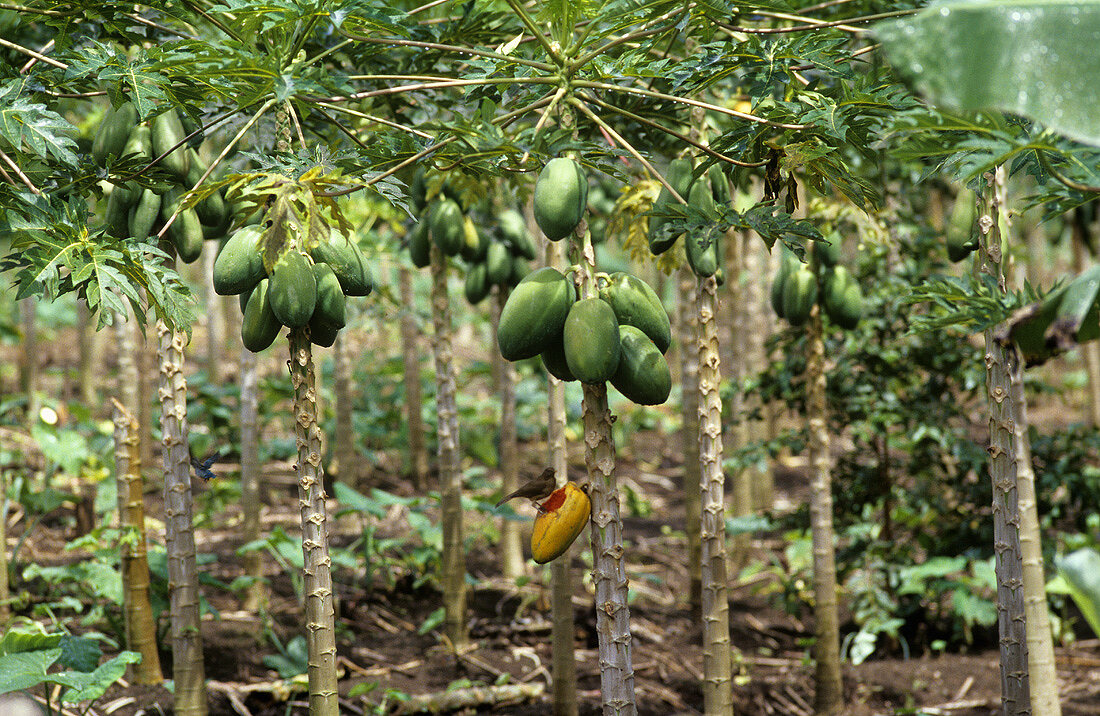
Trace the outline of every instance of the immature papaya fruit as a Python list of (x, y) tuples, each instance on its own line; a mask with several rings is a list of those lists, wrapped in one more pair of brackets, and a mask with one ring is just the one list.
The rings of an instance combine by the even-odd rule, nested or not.
[(490, 284), (500, 286), (509, 285), (512, 272), (512, 257), (507, 246), (500, 241), (492, 241), (488, 248), (485, 264), (487, 269), (487, 279)]
[(430, 251), (431, 245), (429, 223), (426, 218), (422, 218), (413, 228), (409, 235), (409, 252), (411, 261), (416, 268), (424, 268), (430, 264)]
[(143, 240), (152, 235), (159, 215), (162, 201), (162, 196), (150, 188), (143, 188), (136, 204), (129, 210), (127, 221), (130, 236)]
[(863, 311), (863, 298), (859, 284), (845, 266), (835, 265), (827, 273), (823, 287), (823, 306), (831, 321), (845, 329), (851, 330), (857, 326)]
[(335, 274), (343, 291), (346, 296), (367, 296), (373, 291), (373, 279), (370, 265), (354, 240), (348, 238), (334, 229), (330, 234), (328, 241), (321, 241), (309, 252), (315, 262), (327, 264)]
[(151, 129), (148, 125), (138, 124), (133, 127), (128, 136), (121, 155), (137, 159), (148, 163), (152, 158)]
[(574, 483), (568, 481), (564, 486), (556, 490), (541, 505), (543, 511), (536, 517), (532, 530), (531, 542), (532, 558), (539, 564), (544, 564), (553, 560), (566, 552), (588, 523), (591, 512), (591, 502), (586, 492)]
[(976, 199), (973, 191), (964, 187), (959, 190), (945, 232), (945, 238), (948, 256), (953, 263), (963, 260), (978, 247), (979, 240), (976, 222), (977, 214)]
[(430, 227), (432, 240), (446, 256), (454, 256), (459, 254), (463, 246), (464, 240), (464, 219), (461, 208), (453, 199), (446, 198), (436, 203), (432, 214)]
[(328, 264), (316, 263), (312, 267), (316, 284), (316, 292), (317, 296), (314, 311), (309, 320), (311, 340), (315, 343), (326, 347), (331, 346), (332, 342), (324, 343), (313, 339), (317, 337), (327, 337), (331, 333), (334, 340), (336, 332), (346, 324), (346, 312), (345, 297), (337, 277), (332, 268)]
[(774, 311), (779, 318), (785, 318), (783, 302), (783, 297), (786, 283), (789, 276), (801, 264), (785, 244), (780, 244), (779, 267), (771, 285), (770, 296), (770, 301)]
[(125, 238), (129, 236), (128, 229), (128, 207), (131, 202), (130, 198), (131, 192), (126, 186), (115, 186), (107, 199), (104, 216), (104, 222), (107, 235), (117, 238)]
[(242, 322), (241, 333), (244, 346), (252, 352), (257, 353), (269, 347), (278, 335), (281, 326), (271, 307), (269, 289), (269, 279), (264, 278), (252, 291), (245, 306)]
[(334, 343), (338, 335), (340, 329), (323, 321), (319, 321), (311, 319), (308, 325), (309, 329), (310, 341), (314, 344), (323, 347), (331, 347)]
[(235, 295), (250, 290), (266, 276), (260, 244), (262, 233), (257, 226), (245, 226), (235, 232), (221, 248), (215, 260), (213, 271), (213, 285), (216, 293), (220, 295)]
[(529, 260), (536, 260), (536, 248), (528, 231), (526, 223), (522, 215), (516, 209), (507, 209), (501, 214), (499, 221), (500, 235), (511, 248), (514, 254)]
[[(713, 275), (717, 270), (719, 265), (717, 232), (715, 230), (710, 237), (694, 235), (688, 235), (685, 239), (685, 247), (688, 264), (696, 276), (703, 278)], [(714, 203), (709, 189), (704, 181), (698, 181), (691, 187), (689, 204), (702, 211), (714, 212)]]
[(168, 228), (167, 235), (173, 242), (180, 258), (186, 263), (192, 263), (198, 259), (201, 254), (204, 243), (204, 239), (201, 222), (194, 208), (187, 208), (180, 212), (173, 223)]
[(511, 264), (511, 274), (508, 281), (508, 286), (515, 286), (527, 276), (530, 272), (530, 267), (527, 261), (523, 257), (513, 254)]
[[(182, 141), (186, 135), (179, 117), (174, 108), (170, 108), (153, 119), (151, 135), (153, 153), (158, 157), (171, 149)], [(172, 174), (181, 182), (186, 181), (190, 167), (190, 156), (186, 151), (186, 147), (180, 146), (165, 157), (160, 163), (163, 168)]]
[(732, 197), (729, 182), (720, 164), (715, 163), (708, 168), (706, 175), (710, 181), (710, 186), (714, 202), (718, 205), (726, 205), (732, 202)]
[(556, 378), (564, 382), (570, 382), (578, 380), (569, 369), (565, 356), (564, 349), (561, 339), (551, 344), (540, 354), (540, 358), (545, 369)]
[(277, 259), (271, 275), (269, 292), (271, 307), (277, 319), (284, 325), (290, 328), (296, 328), (306, 325), (312, 316), (316, 306), (317, 296), (317, 283), (309, 259), (296, 249), (290, 249)]
[(498, 326), (497, 339), (502, 356), (507, 360), (514, 361), (536, 356), (553, 343), (561, 340), (562, 332), (576, 293), (572, 281), (552, 267), (544, 267), (529, 274), (513, 289), (502, 310)]
[(611, 379), (612, 385), (625, 397), (638, 405), (660, 405), (668, 399), (671, 389), (671, 374), (667, 362), (655, 344), (638, 328), (628, 325), (620, 325), (620, 355), (618, 365)]
[(671, 327), (669, 317), (658, 295), (645, 281), (625, 272), (610, 273), (607, 283), (600, 288), (599, 293), (601, 298), (611, 305), (620, 326), (625, 325), (635, 326), (644, 332), (662, 353), (668, 350), (671, 340)]
[(584, 383), (597, 384), (611, 379), (618, 365), (620, 356), (620, 336), (619, 327), (614, 311), (608, 303), (597, 297), (577, 300), (570, 308), (562, 333), (562, 340), (567, 364), (571, 373)]
[(535, 220), (548, 239), (555, 241), (562, 239), (571, 234), (583, 218), (587, 203), (588, 184), (583, 168), (572, 159), (565, 157), (558, 157), (549, 161), (540, 173), (535, 187), (533, 203)]
[(471, 305), (475, 305), (481, 302), (489, 293), (491, 285), (487, 277), (487, 268), (485, 263), (477, 263), (470, 266), (467, 271), (465, 279), (464, 292), (466, 299)]
[[(693, 163), (688, 157), (671, 160), (665, 177), (668, 182), (685, 201), (689, 199), (693, 176)], [(674, 233), (666, 228), (667, 219), (660, 216), (653, 216), (649, 218), (648, 235), (648, 240), (651, 252), (658, 255), (670, 249), (679, 237), (681, 233)], [(663, 186), (654, 205), (654, 209), (658, 211), (677, 201), (665, 186)]]
[(463, 224), (463, 242), (460, 254), (465, 261), (471, 264), (485, 260), (490, 242), (488, 235), (483, 232), (479, 232), (471, 217), (465, 216)]
[(832, 233), (825, 237), (825, 241), (817, 241), (813, 242), (813, 259), (817, 265), (825, 268), (829, 268), (834, 266), (840, 261), (841, 236), (836, 233)]
[(413, 210), (413, 213), (418, 215), (422, 212), (426, 205), (426, 197), (427, 187), (425, 177), (425, 170), (420, 166), (414, 174), (409, 191), (410, 205)]
[[(226, 225), (229, 218), (229, 209), (220, 190), (211, 193), (196, 205), (196, 210), (203, 225), (216, 228)], [(193, 148), (187, 148), (187, 153), (189, 157), (189, 170), (186, 182), (188, 188), (195, 186), (206, 172), (207, 167)], [(207, 182), (212, 181), (209, 176)]]
[(801, 265), (786, 278), (783, 290), (783, 309), (786, 320), (793, 326), (801, 326), (808, 320), (811, 310), (817, 299), (817, 282), (813, 271), (807, 265)]
[(121, 156), (124, 152), (128, 137), (138, 121), (138, 112), (131, 102), (126, 101), (116, 109), (109, 107), (94, 136), (91, 151), (93, 158), (100, 167), (104, 165), (108, 155)]

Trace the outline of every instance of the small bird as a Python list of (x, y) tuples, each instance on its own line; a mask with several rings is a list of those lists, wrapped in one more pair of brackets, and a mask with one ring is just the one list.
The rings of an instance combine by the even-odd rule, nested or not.
[(517, 497), (529, 498), (541, 512), (539, 501), (544, 499), (551, 495), (556, 489), (555, 471), (553, 467), (548, 467), (537, 477), (530, 480), (511, 493), (501, 499), (496, 505), (498, 507), (507, 501)]
[(200, 461), (191, 455), (190, 462), (195, 470), (196, 476), (207, 482), (217, 476), (209, 468), (220, 455), (220, 453), (215, 453)]

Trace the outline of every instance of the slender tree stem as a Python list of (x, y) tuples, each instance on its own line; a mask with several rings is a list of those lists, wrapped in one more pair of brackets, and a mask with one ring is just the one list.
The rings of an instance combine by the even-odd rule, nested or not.
[(754, 14), (778, 19), (800, 21), (808, 23), (804, 25), (781, 28), (762, 28), (741, 26), (724, 23), (717, 24), (733, 31), (749, 34), (778, 34), (829, 28), (836, 28), (844, 31), (858, 33), (867, 32), (869, 28), (852, 27), (852, 23), (872, 22), (879, 20), (916, 14), (917, 10), (913, 9), (888, 12), (836, 21), (820, 21), (800, 16), (762, 11), (753, 11)]
[(41, 196), (41, 192), (27, 176), (22, 171), (16, 163), (2, 150), (0, 150), (0, 159), (10, 167), (33, 194)]
[(546, 52), (554, 61), (555, 65), (559, 67), (564, 66), (564, 60), (559, 50), (535, 24), (533, 20), (521, 4), (514, 0), (505, 0), (535, 39), (541, 44)]
[(42, 54), (31, 49), (2, 38), (0, 38), (0, 47), (6, 47), (16, 51), (60, 69), (68, 69), (69, 65)]
[(506, 61), (552, 73), (557, 69), (554, 65), (490, 51), (438, 43), (408, 40), (396, 38), (381, 38), (364, 36), (347, 32), (338, 28), (339, 33), (353, 40), (367, 43), (388, 45), (398, 47), (411, 47), (425, 49), (431, 49)]
[[(260, 472), (258, 449), (260, 442), (257, 360), (256, 355), (242, 345), (240, 349), (239, 364), (240, 397), (241, 467), (242, 536), (246, 542), (255, 542), (261, 538), (261, 519)], [(245, 608), (254, 611), (262, 610), (267, 600), (267, 592), (263, 579), (261, 551), (253, 550), (244, 555), (244, 573), (253, 580), (248, 589), (245, 600)]]
[(355, 100), (403, 93), (408, 92), (469, 86), (476, 86), (506, 84), (559, 84), (559, 79), (552, 77), (492, 77), (475, 79), (451, 79), (429, 82), (423, 82), (360, 92), (345, 96), (328, 97), (320, 101), (333, 102)]

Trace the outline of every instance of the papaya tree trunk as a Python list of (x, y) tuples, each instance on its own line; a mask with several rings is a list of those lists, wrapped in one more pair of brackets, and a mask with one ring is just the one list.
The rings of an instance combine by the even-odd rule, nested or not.
[(428, 470), (428, 459), (426, 447), (424, 426), (421, 411), (421, 400), (419, 333), (418, 324), (412, 307), (416, 305), (412, 283), (412, 271), (407, 265), (402, 264), (398, 265), (398, 281), (402, 307), (400, 319), (409, 446), (409, 458), (413, 484), (419, 493), (425, 489)]
[(204, 365), (208, 382), (213, 385), (219, 384), (219, 368), (220, 354), (224, 333), (224, 322), (221, 309), (222, 305), (221, 297), (214, 291), (213, 278), (213, 268), (219, 245), (217, 241), (205, 241), (202, 253), (202, 271), (206, 324), (206, 339)]
[(134, 321), (132, 349), (137, 372), (136, 387), (136, 395), (137, 411), (135, 415), (139, 423), (140, 441), (142, 464), (153, 464), (157, 447), (153, 434), (153, 406), (154, 402), (151, 391), (156, 370), (154, 362), (157, 356), (152, 341), (148, 340), (147, 326)]
[(365, 470), (359, 470), (358, 462), (355, 457), (355, 448), (352, 413), (351, 370), (347, 344), (346, 331), (340, 331), (335, 340), (333, 347), (333, 376), (335, 425), (333, 450), (336, 464), (336, 474), (345, 485), (363, 490), (369, 487)]
[[(767, 359), (765, 342), (770, 332), (765, 328), (771, 324), (767, 316), (767, 294), (764, 289), (765, 283), (758, 278), (765, 275), (766, 268), (762, 253), (764, 246), (760, 239), (749, 232), (742, 232), (738, 239), (742, 243), (743, 272), (746, 279), (743, 284), (744, 354), (742, 380), (751, 378), (755, 370), (765, 365)], [(756, 510), (770, 510), (774, 501), (774, 480), (770, 461), (758, 461), (746, 469), (750, 476), (752, 500), (752, 507)], [(751, 415), (762, 416), (768, 412), (757, 391), (744, 394), (744, 406), (745, 414), (742, 418), (746, 426), (746, 440), (751, 443), (762, 442), (768, 438), (768, 427), (763, 417), (747, 417)]]
[[(518, 488), (519, 481), (519, 461), (516, 418), (515, 387), (515, 374), (510, 362), (504, 361), (493, 340), (489, 350), (501, 404), (499, 441), (500, 469), (502, 476), (502, 494), (509, 494)], [(524, 576), (526, 572), (519, 523), (510, 519), (502, 519), (500, 548), (503, 576), (510, 580)], [(508, 289), (497, 286), (493, 290), (491, 313), (491, 324), (492, 336), (496, 335), (501, 313), (509, 295)]]
[(701, 470), (699, 440), (699, 364), (697, 359), (698, 333), (698, 313), (695, 307), (697, 279), (686, 265), (680, 269), (678, 284), (678, 321), (680, 354), (681, 408), (682, 423), (681, 436), (683, 457), (682, 476), (690, 585), (689, 602), (692, 615), (702, 615), (701, 526)]
[[(730, 328), (730, 349), (725, 352), (730, 358), (728, 373), (732, 390), (729, 403), (729, 419), (732, 423), (727, 432), (734, 449), (742, 448), (750, 441), (749, 424), (746, 419), (744, 392), (740, 389), (749, 366), (748, 335), (751, 331), (747, 319), (747, 284), (753, 282), (755, 277), (745, 271), (745, 245), (739, 231), (729, 230), (724, 238), (724, 245), (726, 249), (727, 293), (730, 306), (727, 315)], [(735, 517), (746, 517), (753, 512), (753, 476), (750, 470), (741, 465), (732, 475), (733, 489), (731, 511)], [(741, 532), (732, 538), (730, 548), (731, 555), (730, 566), (735, 575), (748, 563), (752, 546), (749, 532)]]
[(466, 620), (467, 600), (465, 578), (466, 573), (463, 540), (463, 514), (461, 502), (462, 479), (459, 450), (459, 433), (456, 402), (456, 379), (452, 347), (452, 323), (447, 284), (447, 259), (433, 242), (431, 249), (431, 268), (432, 280), (431, 301), (434, 332), (432, 346), (436, 374), (437, 448), (441, 497), (443, 544), (441, 585), (443, 593), (445, 634), (455, 648), (465, 646), (468, 641)]
[[(551, 577), (551, 620), (553, 716), (578, 716), (576, 669), (574, 647), (574, 618), (572, 602), (571, 546), (564, 554), (550, 563)], [(565, 384), (547, 372), (548, 384), (548, 419), (547, 436), (550, 465), (554, 468), (559, 488), (568, 480), (568, 467), (565, 432), (566, 427)], [(546, 242), (546, 266), (559, 266), (563, 259), (560, 242)]]
[(1013, 457), (1016, 466), (1020, 522), (1019, 526), (1022, 563), (1032, 713), (1047, 716), (1061, 716), (1061, 711), (1051, 629), (1045, 588), (1046, 580), (1037, 505), (1034, 473), (1031, 459), (1026, 400), (1023, 381), (1024, 365), (1017, 351), (1013, 350), (1015, 361), (1011, 357), (1007, 364), (1010, 382), (1010, 402), (1015, 450)]
[(697, 349), (699, 392), (699, 453), (700, 457), (702, 604), (704, 650), (704, 711), (707, 716), (733, 716), (730, 636), (728, 615), (726, 547), (725, 542), (725, 512), (721, 402), (719, 391), (721, 377), (717, 317), (718, 304), (716, 279), (712, 276), (698, 281), (696, 301), (699, 327)]
[[(116, 314), (114, 328), (118, 354), (117, 358), (118, 366), (116, 394), (120, 396), (122, 404), (131, 415), (138, 415), (140, 402), (139, 380), (141, 380), (139, 366), (136, 359), (141, 346), (138, 346), (136, 320), (128, 305), (126, 312)], [(139, 421), (139, 449), (140, 447), (140, 419)]]
[(194, 534), (187, 421), (187, 385), (183, 375), (184, 351), (187, 341), (187, 333), (171, 329), (159, 319), (156, 325), (158, 337), (158, 356), (160, 363), (160, 395), (164, 480), (164, 500), (167, 564), (169, 582), (174, 691), (173, 709), (179, 716), (206, 716), (207, 705)]
[[(242, 345), (239, 358), (241, 455), (242, 532), (246, 543), (258, 541), (261, 536), (261, 508), (258, 446), (260, 439), (258, 421), (258, 376), (256, 355)], [(245, 599), (245, 610), (258, 611), (266, 605), (267, 599), (266, 589), (262, 577), (262, 556), (260, 550), (251, 550), (244, 555), (244, 573), (253, 580), (248, 589)]]
[(830, 437), (827, 424), (826, 403), (826, 381), (822, 319), (820, 305), (815, 304), (811, 311), (808, 326), (808, 352), (806, 365), (808, 445), (811, 474), (810, 514), (813, 559), (815, 634), (814, 652), (815, 664), (815, 713), (822, 715), (841, 714), (844, 706), (839, 651), (839, 619), (838, 615), (831, 479)]
[(327, 530), (322, 460), (321, 432), (317, 422), (316, 383), (311, 347), (306, 327), (290, 330), (289, 339), (291, 382), (295, 397), (294, 406), (299, 496), (301, 511), (306, 631), (310, 712), (312, 716), (339, 716), (333, 596)]
[(23, 334), (22, 349), (19, 367), (19, 387), (26, 400), (26, 421), (28, 426), (33, 424), (38, 414), (38, 399), (37, 395), (38, 381), (38, 347), (36, 325), (36, 301), (32, 299), (22, 299), (19, 303), (21, 329)]
[[(1031, 704), (1025, 597), (1023, 585), (1023, 560), (1018, 526), (1021, 519), (1015, 462), (1014, 427), (1011, 399), (1010, 354), (995, 338), (991, 328), (985, 332), (985, 362), (990, 414), (990, 456), (989, 469), (993, 487), (994, 539), (1002, 697), (1002, 709), (1005, 716), (1020, 716), (1031, 713)], [(1004, 169), (1000, 167), (985, 176), (986, 185), (979, 198), (980, 241), (977, 270), (994, 277), (1003, 292), (1006, 278), (1001, 270), (1001, 242), (998, 218), (1004, 198)]]
[[(627, 596), (628, 581), (623, 560), (622, 526), (615, 469), (616, 453), (612, 430), (612, 418), (607, 402), (607, 384), (583, 384), (583, 418), (585, 457), (591, 503), (590, 533), (593, 552), (593, 578), (595, 590), (596, 624), (604, 716), (633, 716), (636, 712), (633, 669), (631, 659), (631, 637)], [(574, 262), (579, 267), (575, 277), (580, 298), (597, 298), (595, 279), (595, 255), (586, 223), (582, 221), (577, 233), (579, 255)]]
[(9, 569), (6, 529), (9, 507), (7, 470), (0, 469), (0, 624), (6, 624), (11, 614), (10, 603), (10, 592)]
[(98, 335), (90, 312), (85, 301), (78, 299), (77, 304), (78, 311), (77, 326), (79, 333), (79, 361), (77, 381), (77, 395), (84, 404), (89, 406), (96, 404), (96, 382), (99, 377), (97, 368), (98, 364), (98, 348), (99, 344)]
[(127, 649), (140, 653), (142, 658), (139, 663), (130, 667), (131, 679), (140, 684), (159, 684), (163, 681), (156, 636), (156, 626), (150, 600), (150, 576), (147, 558), (147, 538), (144, 516), (143, 483), (141, 473), (138, 422), (120, 402), (113, 398), (114, 417), (115, 465), (121, 536), (120, 559), (124, 601), (123, 610)]

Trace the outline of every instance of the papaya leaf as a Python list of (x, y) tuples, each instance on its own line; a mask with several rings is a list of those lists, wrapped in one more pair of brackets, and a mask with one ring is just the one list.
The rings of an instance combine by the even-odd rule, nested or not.
[(77, 144), (72, 137), (78, 131), (71, 123), (42, 104), (33, 101), (23, 94), (26, 80), (12, 80), (0, 86), (0, 139), (6, 140), (16, 152), (28, 151), (44, 160), (51, 156), (67, 166), (75, 168), (79, 162), (74, 150)]
[(1092, 549), (1084, 548), (1075, 551), (1063, 557), (1056, 559), (1056, 564), (1059, 574), (1065, 581), (1069, 588), (1070, 595), (1088, 622), (1094, 633), (1100, 636), (1100, 553)]
[(1100, 145), (1100, 117), (1095, 110), (1100, 101), (1100, 88), (1095, 81), (1095, 68), (1100, 66), (1100, 1), (1020, 0), (994, 3), (983, 0), (951, 0), (932, 4), (913, 17), (876, 24), (874, 34), (882, 41), (889, 62), (934, 104), (963, 111), (994, 109), (1023, 115), (1079, 142)]
[(51, 679), (66, 677), (65, 684), (71, 687), (62, 694), (61, 700), (64, 703), (76, 703), (100, 698), (110, 686), (117, 682), (125, 673), (127, 666), (141, 661), (141, 656), (137, 652), (125, 651), (88, 673), (82, 672), (66, 672), (62, 674), (51, 675)]

